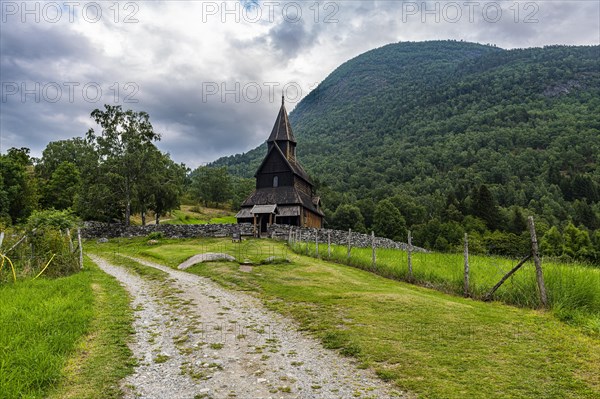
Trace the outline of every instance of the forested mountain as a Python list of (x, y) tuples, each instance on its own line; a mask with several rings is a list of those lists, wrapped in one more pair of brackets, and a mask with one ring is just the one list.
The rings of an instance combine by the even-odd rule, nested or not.
[[(397, 197), (395, 203), (409, 225), (428, 223), (432, 219), (463, 222), (463, 217), (471, 214), (483, 219), (491, 230), (510, 230), (510, 219), (515, 212), (536, 214), (545, 225), (564, 226), (569, 220), (592, 231), (600, 227), (600, 47), (557, 46), (510, 50), (464, 42), (436, 41), (392, 44), (365, 53), (341, 65), (295, 107), (290, 117), (298, 143), (298, 157), (319, 186), (331, 221), (335, 222), (334, 211), (342, 204), (358, 205), (369, 228), (375, 204), (384, 199)], [(251, 177), (265, 154), (265, 145), (247, 153), (219, 159), (214, 165), (227, 165), (232, 173)], [(482, 190), (491, 194), (494, 209), (498, 205), (498, 216), (478, 215), (474, 210)], [(410, 215), (412, 205), (419, 207), (421, 216)]]

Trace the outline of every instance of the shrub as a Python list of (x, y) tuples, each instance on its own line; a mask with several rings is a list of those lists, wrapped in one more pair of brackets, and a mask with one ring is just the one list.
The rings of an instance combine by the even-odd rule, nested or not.
[(158, 240), (163, 238), (164, 236), (164, 234), (162, 232), (156, 231), (147, 235), (147, 238), (150, 240)]
[(27, 227), (30, 231), (35, 228), (41, 228), (48, 227), (60, 230), (71, 229), (77, 226), (77, 219), (71, 210), (67, 210), (59, 211), (53, 209), (49, 210), (39, 211), (34, 211), (27, 221)]
[[(6, 237), (2, 247), (7, 250), (19, 241), (26, 234), (26, 238), (7, 255), (15, 266), (17, 277), (31, 277), (37, 275), (52, 258), (52, 261), (44, 272), (42, 276), (53, 277), (70, 275), (80, 270), (77, 251), (71, 252), (71, 246), (69, 242), (69, 235), (53, 227), (41, 226), (34, 231), (10, 229), (6, 231)], [(0, 277), (0, 281), (7, 281), (13, 278), (4, 271)]]

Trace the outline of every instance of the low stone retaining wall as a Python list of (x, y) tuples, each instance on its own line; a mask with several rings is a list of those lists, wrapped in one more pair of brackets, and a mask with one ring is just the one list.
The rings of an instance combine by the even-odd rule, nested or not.
[(248, 223), (242, 224), (217, 224), (195, 225), (168, 225), (170, 224), (139, 226), (126, 226), (122, 224), (114, 224), (94, 222), (86, 222), (82, 230), (82, 237), (87, 238), (94, 238), (143, 237), (153, 232), (161, 232), (166, 238), (184, 238), (207, 237), (231, 237), (234, 232), (239, 232), (244, 236), (253, 236), (253, 225)]
[[(271, 225), (268, 232), (270, 238), (281, 240), (287, 240), (290, 236), (290, 229), (293, 235), (299, 234), (293, 237), (299, 238), (302, 241), (308, 240), (310, 242), (314, 243), (318, 233), (319, 243), (327, 243), (329, 235), (332, 244), (343, 245), (348, 245), (348, 231), (344, 231), (327, 229), (303, 228), (286, 225)], [(351, 232), (350, 237), (350, 243), (352, 247), (372, 247), (372, 237), (369, 235), (355, 232)], [(408, 246), (406, 243), (394, 241), (390, 239), (381, 237), (375, 237), (375, 244), (377, 248), (383, 248), (407, 250)], [(413, 252), (430, 252), (425, 249), (413, 246)]]
[[(122, 238), (143, 237), (153, 232), (160, 232), (167, 238), (225, 237), (232, 237), (234, 232), (238, 232), (243, 236), (253, 236), (253, 225), (248, 223), (240, 224), (175, 225), (163, 224), (164, 225), (128, 226), (120, 224), (114, 224), (94, 222), (86, 222), (81, 232), (83, 238)], [(302, 241), (307, 240), (314, 242), (317, 233), (320, 243), (327, 243), (329, 235), (332, 244), (343, 245), (348, 245), (348, 231), (326, 229), (304, 228), (286, 225), (271, 225), (268, 230), (268, 237), (278, 240), (288, 240), (291, 231), (299, 236)], [(350, 240), (352, 247), (371, 247), (372, 239), (370, 235), (352, 232)], [(375, 237), (376, 248), (407, 249), (407, 244), (380, 237)], [(425, 249), (413, 246), (413, 252), (429, 252)]]

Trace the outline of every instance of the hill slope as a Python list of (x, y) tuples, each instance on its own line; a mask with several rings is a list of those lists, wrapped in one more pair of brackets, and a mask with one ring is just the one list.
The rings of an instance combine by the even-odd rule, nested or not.
[[(325, 196), (325, 205), (331, 212), (340, 204), (367, 198), (377, 201), (400, 193), (410, 194), (434, 216), (444, 210), (449, 195), (464, 214), (475, 189), (485, 183), (501, 207), (519, 206), (544, 217), (552, 225), (570, 218), (577, 218), (574, 201), (594, 216), (587, 226), (592, 229), (598, 228), (600, 173), (600, 47), (574, 47), (560, 46), (512, 50), (461, 42), (423, 42), (391, 44), (365, 53), (341, 65), (298, 105), (290, 116), (298, 143), (298, 156), (310, 174), (318, 181)], [(245, 154), (219, 159), (214, 164), (228, 166), (234, 174), (251, 177), (265, 153), (262, 146)]]

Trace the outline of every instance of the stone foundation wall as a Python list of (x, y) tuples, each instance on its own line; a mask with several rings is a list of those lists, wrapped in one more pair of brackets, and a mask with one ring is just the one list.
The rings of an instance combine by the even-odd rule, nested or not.
[[(343, 245), (348, 245), (348, 231), (344, 231), (327, 229), (303, 228), (286, 225), (271, 225), (268, 232), (270, 238), (281, 240), (288, 240), (291, 231), (294, 238), (303, 241), (315, 242), (316, 236), (318, 234), (319, 243), (327, 243), (329, 235), (332, 244)], [(364, 234), (355, 232), (351, 232), (350, 237), (350, 242), (352, 247), (372, 247), (372, 239), (371, 235)], [(377, 248), (383, 248), (407, 250), (408, 244), (401, 242), (397, 242), (387, 238), (379, 237), (375, 237), (375, 244)], [(413, 252), (430, 252), (425, 249), (413, 246)]]
[(253, 228), (252, 224), (217, 224), (195, 225), (172, 225), (166, 224), (160, 225), (134, 226), (127, 226), (120, 224), (115, 224), (92, 222), (86, 222), (82, 231), (82, 238), (115, 238), (122, 237), (126, 238), (137, 237), (143, 237), (153, 232), (161, 232), (166, 238), (184, 238), (207, 237), (231, 237), (233, 233), (239, 231), (242, 236), (253, 236)]
[[(167, 238), (225, 237), (232, 237), (233, 233), (239, 231), (242, 236), (253, 236), (253, 225), (248, 223), (238, 224), (176, 225), (167, 225), (127, 226), (120, 224), (113, 224), (94, 222), (86, 222), (82, 230), (82, 238), (122, 238), (143, 237), (153, 232), (160, 232)], [(326, 229), (304, 228), (294, 226), (273, 224), (268, 228), (268, 237), (278, 240), (288, 240), (291, 231), (294, 237), (303, 241), (307, 239), (311, 242), (315, 242), (316, 233), (320, 243), (327, 243), (329, 235), (332, 244), (343, 245), (348, 245), (348, 231)], [(352, 232), (350, 240), (353, 247), (371, 247), (372, 239), (370, 235)], [(375, 243), (378, 248), (407, 249), (407, 244), (380, 237), (375, 237)], [(428, 252), (425, 249), (413, 246), (413, 252)]]

